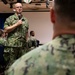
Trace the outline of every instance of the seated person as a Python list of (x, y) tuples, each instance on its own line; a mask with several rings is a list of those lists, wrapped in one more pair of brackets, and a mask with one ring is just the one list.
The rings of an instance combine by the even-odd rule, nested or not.
[(35, 32), (34, 31), (30, 31), (30, 35), (28, 39), (28, 46), (31, 47), (35, 47), (39, 46), (39, 39), (38, 41), (35, 37)]

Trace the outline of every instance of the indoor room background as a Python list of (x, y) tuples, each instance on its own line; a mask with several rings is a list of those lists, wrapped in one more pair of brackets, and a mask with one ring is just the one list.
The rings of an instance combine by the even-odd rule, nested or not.
[[(52, 39), (52, 34), (53, 34), (53, 27), (51, 21), (50, 21), (50, 12), (23, 12), (23, 14), (28, 20), (29, 21), (29, 33), (31, 30), (34, 30), (35, 31), (35, 36), (40, 41), (41, 44), (43, 44), (50, 41)], [(6, 16), (5, 15), (3, 17), (2, 14), (0, 14), (0, 27), (3, 28), (3, 24), (1, 22), (4, 22), (6, 17), (7, 17), (12, 14), (11, 13), (9, 14), (8, 13), (3, 13), (6, 14)], [(2, 17), (1, 16), (2, 16)]]

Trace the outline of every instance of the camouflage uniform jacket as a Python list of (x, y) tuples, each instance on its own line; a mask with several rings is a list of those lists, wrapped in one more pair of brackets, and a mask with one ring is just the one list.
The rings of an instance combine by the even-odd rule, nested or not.
[(6, 41), (6, 39), (2, 37), (0, 37), (0, 45), (5, 45)]
[(37, 47), (37, 40), (34, 36), (30, 36), (27, 41), (29, 47)]
[[(15, 31), (10, 32), (8, 35), (7, 43), (6, 46), (16, 47), (20, 47), (24, 46), (26, 41), (25, 36), (27, 35), (25, 35), (27, 31), (28, 33), (29, 23), (28, 25), (28, 21), (24, 16), (21, 18), (23, 22), (23, 25), (20, 26), (15, 29), (13, 30)], [(4, 28), (5, 28), (14, 24), (19, 20), (18, 16), (15, 14), (13, 15), (12, 15), (8, 18), (6, 20), (4, 24)]]
[(6, 75), (75, 75), (75, 35), (61, 35), (57, 37), (50, 42), (33, 50), (24, 55), (20, 58), (11, 66)]

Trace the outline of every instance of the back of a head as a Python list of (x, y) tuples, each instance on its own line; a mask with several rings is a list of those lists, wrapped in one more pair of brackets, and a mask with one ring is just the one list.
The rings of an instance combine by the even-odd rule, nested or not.
[(54, 8), (56, 12), (59, 16), (68, 18), (72, 21), (75, 21), (75, 0), (54, 0)]

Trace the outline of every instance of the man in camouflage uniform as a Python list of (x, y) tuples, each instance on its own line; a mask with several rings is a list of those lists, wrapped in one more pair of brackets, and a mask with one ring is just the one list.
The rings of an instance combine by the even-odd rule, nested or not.
[(32, 49), (31, 47), (33, 47), (34, 48), (39, 46), (39, 39), (38, 41), (35, 37), (35, 32), (34, 31), (30, 31), (30, 35), (27, 40), (28, 46), (28, 47)]
[(75, 0), (54, 0), (53, 3), (53, 5), (50, 11), (51, 15), (51, 20), (54, 25), (53, 24), (54, 32), (54, 36), (52, 41), (44, 45), (39, 47), (24, 55), (15, 62), (9, 69), (6, 73), (6, 75), (75, 75), (75, 7), (74, 9), (75, 5)]
[(14, 61), (15, 60), (25, 53), (27, 47), (25, 46), (27, 46), (26, 43), (26, 34), (27, 36), (29, 26), (28, 21), (22, 14), (23, 8), (22, 9), (22, 4), (21, 3), (17, 3), (15, 4), (14, 5), (14, 9), (13, 9), (15, 12), (15, 14), (8, 17), (5, 22), (4, 25), (4, 29), (7, 34), (8, 32), (7, 43), (6, 45), (5, 43), (6, 48), (5, 49), (5, 55), (3, 55), (7, 58), (5, 58), (10, 66)]

